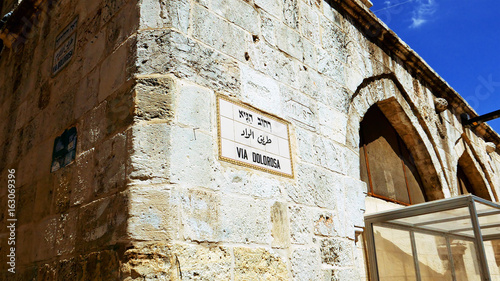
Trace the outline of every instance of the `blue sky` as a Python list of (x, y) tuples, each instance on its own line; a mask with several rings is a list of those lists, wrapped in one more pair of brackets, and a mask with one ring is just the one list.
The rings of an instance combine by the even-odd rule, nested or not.
[[(485, 114), (500, 109), (500, 0), (372, 0), (373, 6), (371, 10), (405, 41), (412, 48), (442, 77), (460, 94), (464, 97), (479, 114)], [(487, 122), (500, 134), (500, 119)]]

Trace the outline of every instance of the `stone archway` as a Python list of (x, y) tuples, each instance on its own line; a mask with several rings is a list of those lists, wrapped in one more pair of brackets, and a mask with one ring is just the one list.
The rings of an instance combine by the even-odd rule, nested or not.
[(477, 196), (478, 196), (487, 200), (492, 200), (495, 196), (483, 170), (479, 163), (476, 159), (472, 150), (473, 148), (465, 141), (465, 148), (461, 156), (458, 160), (457, 164), (457, 168), (461, 168), (470, 183), (472, 189), (470, 192)]
[(351, 99), (349, 106), (348, 117), (347, 147), (353, 151), (358, 151), (360, 140), (359, 130), (361, 121), (370, 107), (377, 104), (401, 138), (407, 147), (411, 147), (414, 160), (423, 182), (425, 192), (429, 200), (434, 200), (441, 199), (450, 194), (447, 182), (444, 176), (443, 172), (438, 172), (437, 167), (442, 167), (441, 162), (430, 139), (429, 139), (425, 130), (421, 125), (422, 119), (412, 102), (400, 83), (396, 80), (394, 76), (389, 74), (385, 74), (380, 76), (365, 79)]

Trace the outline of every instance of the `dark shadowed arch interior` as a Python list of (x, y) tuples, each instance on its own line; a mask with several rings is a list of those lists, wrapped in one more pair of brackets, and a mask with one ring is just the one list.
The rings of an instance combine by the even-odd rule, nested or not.
[(360, 155), (361, 179), (367, 183), (369, 195), (405, 205), (421, 203), (427, 201), (423, 189), (423, 184), (414, 160), (410, 152), (397, 132), (385, 116), (377, 105), (373, 105), (367, 112), (364, 117), (360, 127)]
[(491, 197), (488, 191), (488, 187), (485, 183), (481, 174), (476, 167), (473, 159), (470, 154), (465, 151), (458, 161), (457, 174), (459, 194), (472, 194), (490, 201)]

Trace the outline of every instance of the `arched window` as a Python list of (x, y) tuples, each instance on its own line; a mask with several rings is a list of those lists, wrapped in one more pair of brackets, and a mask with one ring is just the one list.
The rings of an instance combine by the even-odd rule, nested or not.
[(401, 138), (382, 112), (376, 104), (368, 110), (363, 119), (360, 126), (360, 149), (361, 179), (367, 183), (369, 195), (375, 197), (405, 205), (417, 204), (427, 201), (423, 190), (423, 184), (411, 154)]

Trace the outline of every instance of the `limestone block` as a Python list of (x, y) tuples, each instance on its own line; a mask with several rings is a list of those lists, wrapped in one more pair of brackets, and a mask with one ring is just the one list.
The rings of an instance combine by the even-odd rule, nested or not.
[[(321, 169), (316, 166), (305, 164), (297, 165), (298, 187), (292, 194), (289, 190), (289, 196), (293, 196), (299, 200), (305, 203), (311, 202), (319, 207), (333, 209), (341, 196), (337, 190), (341, 189), (344, 181), (342, 176), (324, 169)], [(298, 197), (302, 197), (305, 199), (298, 199)]]
[(231, 169), (226, 169), (223, 180), (219, 183), (221, 191), (236, 193), (262, 198), (279, 198), (282, 194), (281, 187), (283, 183), (279, 179), (272, 177), (265, 173), (258, 172), (254, 173), (250, 173), (246, 170), (242, 170), (241, 168), (235, 168)]
[(74, 113), (75, 119), (79, 119), (82, 115), (90, 110), (96, 106), (98, 101), (99, 79), (100, 74), (99, 69), (101, 68), (94, 68), (89, 74), (80, 81), (77, 90), (75, 94)]
[(141, 3), (140, 29), (157, 28), (167, 28), (172, 27), (186, 34), (189, 26), (190, 12), (190, 5), (189, 1), (176, 0), (170, 1), (162, 1), (146, 0)]
[(275, 202), (271, 208), (272, 235), (273, 239), (272, 246), (276, 248), (285, 248), (289, 247), (290, 243), (290, 230), (289, 219), (286, 204), (279, 202)]
[(106, 116), (104, 120), (106, 128), (105, 132), (106, 136), (112, 135), (112, 134), (123, 131), (126, 128), (132, 123), (133, 119), (134, 104), (132, 91), (130, 90), (131, 86), (130, 84), (124, 84), (116, 93), (108, 97), (106, 103), (105, 102), (106, 108)]
[(260, 8), (269, 13), (275, 17), (281, 20), (283, 17), (283, 12), (282, 1), (278, 0), (254, 0), (255, 5)]
[(289, 120), (292, 119), (297, 122), (295, 124), (305, 125), (308, 129), (312, 130), (316, 130), (318, 126), (317, 111), (317, 105), (316, 101), (303, 94), (298, 91), (283, 85), (280, 85), (280, 89), (282, 98), (282, 104), (281, 102), (282, 111), (285, 115), (284, 117)]
[(260, 33), (259, 22), (259, 16), (257, 10), (242, 0), (212, 0), (212, 10), (217, 14), (221, 16), (231, 22), (239, 26), (252, 34), (257, 35)]
[(275, 28), (279, 23), (270, 15), (267, 13), (263, 11), (261, 11), (260, 15), (261, 29), (261, 33), (263, 38), (268, 44), (272, 45), (276, 45)]
[(176, 95), (176, 105), (175, 109), (177, 121), (182, 124), (191, 126), (197, 128), (206, 132), (210, 132), (212, 128), (212, 116), (213, 108), (212, 103), (213, 91), (203, 87), (194, 84), (182, 83), (179, 86), (179, 94)]
[(106, 194), (113, 193), (124, 188), (126, 181), (126, 164), (128, 156), (127, 151), (127, 141), (125, 133), (120, 133), (108, 139), (96, 147), (96, 151), (94, 157), (95, 165), (94, 169), (95, 175), (95, 180), (93, 192), (93, 197), (96, 198), (100, 197)]
[(135, 89), (135, 119), (140, 120), (162, 119), (167, 120), (171, 120), (173, 117), (173, 95), (176, 87), (174, 79), (170, 77), (150, 77), (138, 79)]
[(313, 214), (308, 208), (298, 205), (294, 206), (289, 206), (289, 210), (288, 210), (290, 218), (290, 228), (291, 242), (295, 244), (308, 244), (312, 242), (313, 220)]
[(241, 81), (242, 87), (241, 94), (244, 102), (256, 107), (261, 110), (271, 113), (278, 116), (282, 116), (282, 112), (279, 111), (282, 102), (280, 94), (279, 84), (273, 79), (266, 76), (243, 64), (240, 64), (241, 74)]
[(95, 14), (97, 9), (101, 8), (104, 1), (91, 1), (85, 2), (78, 1), (76, 4), (75, 10), (78, 15), (82, 18), (86, 18), (90, 15)]
[(130, 201), (126, 193), (119, 193), (108, 197), (94, 201), (80, 208), (78, 218), (76, 240), (76, 251), (88, 251), (108, 245), (114, 245), (117, 241), (126, 238), (127, 218), (127, 212)]
[[(105, 26), (106, 30), (106, 49), (108, 53), (114, 50), (118, 47), (136, 32), (139, 28), (140, 21), (139, 18), (141, 17), (137, 2), (129, 1), (118, 14), (110, 20), (108, 24)], [(169, 4), (173, 1), (168, 1)], [(143, 1), (143, 6), (145, 1)]]
[(199, 130), (188, 128), (173, 127), (171, 133), (172, 144), (170, 149), (167, 148), (169, 156), (163, 164), (164, 166), (168, 163), (172, 163), (169, 176), (171, 182), (185, 185), (198, 186), (210, 188), (217, 188), (216, 184), (213, 180), (215, 175), (214, 170), (215, 161), (214, 144), (211, 136)]
[(54, 182), (53, 191), (54, 193), (52, 210), (56, 213), (60, 214), (65, 212), (69, 209), (70, 205), (71, 184), (73, 175), (73, 170), (67, 168), (65, 169), (60, 169), (54, 173)]
[[(158, 124), (140, 125), (133, 126), (127, 133), (127, 147), (130, 157), (130, 162), (127, 167), (127, 172), (128, 176), (131, 180), (150, 181), (154, 182), (163, 181), (168, 178), (168, 170), (169, 158), (171, 151), (170, 139), (171, 135), (170, 127), (163, 122)], [(185, 155), (181, 158), (185, 159)]]
[(314, 220), (314, 234), (320, 236), (328, 237), (328, 236), (332, 237), (336, 237), (341, 236), (342, 233), (339, 231), (342, 229), (341, 222), (338, 215), (336, 213), (324, 211), (317, 211)]
[(221, 232), (220, 234), (222, 241), (240, 243), (249, 243), (270, 244), (272, 240), (271, 233), (270, 210), (270, 206), (264, 201), (241, 197), (235, 197), (226, 195), (221, 199), (220, 214)]
[(167, 240), (177, 238), (178, 232), (178, 228), (180, 223), (178, 219), (179, 216), (177, 207), (173, 202), (170, 187), (164, 185), (148, 187), (140, 185), (129, 188), (131, 201), (128, 212), (130, 216), (127, 222), (128, 233), (132, 239), (154, 241)]
[(203, 8), (195, 4), (193, 11), (193, 37), (213, 47), (221, 52), (233, 57), (241, 61), (245, 60), (244, 55), (247, 42), (251, 42), (251, 35), (245, 32), (234, 25), (222, 20), (204, 8)]
[(79, 123), (81, 124), (77, 127), (78, 133), (77, 152), (83, 151), (87, 151), (93, 147), (100, 141), (105, 138), (107, 132), (106, 111), (107, 107), (107, 102), (103, 102), (93, 108), (83, 116)]
[(367, 190), (366, 183), (362, 181), (347, 177), (345, 178), (346, 200), (346, 212), (352, 223), (357, 227), (364, 227), (364, 211), (366, 208), (365, 203), (365, 199)]
[(53, 193), (54, 193), (53, 186), (53, 177), (44, 177), (35, 184), (37, 184), (36, 189), (35, 201), (33, 207), (33, 221), (38, 222), (52, 213), (52, 209)]
[(298, 73), (298, 81), (297, 85), (301, 92), (305, 93), (314, 99), (319, 100), (319, 96), (321, 95), (321, 92), (325, 90), (326, 86), (326, 79), (316, 71), (306, 68), (301, 68)]
[(325, 270), (325, 276), (326, 280), (336, 281), (349, 280), (364, 280), (366, 279), (361, 279), (357, 269), (351, 268), (339, 268), (341, 269)]
[(180, 266), (180, 272), (182, 272), (182, 278), (185, 278), (189, 280), (205, 280), (222, 281), (231, 279), (231, 267), (232, 259), (230, 251), (227, 247), (219, 246), (208, 247), (202, 246), (184, 245), (175, 246), (175, 256), (178, 257), (178, 262)]
[[(20, 224), (28, 224), (32, 222), (33, 214), (33, 207), (35, 199), (36, 183), (32, 183), (16, 188), (17, 198), (17, 211), (16, 218)], [(10, 216), (6, 218), (11, 218)]]
[(77, 233), (78, 215), (78, 210), (72, 210), (67, 213), (62, 214), (58, 217), (56, 229), (55, 246), (57, 256), (72, 254), (75, 250), (75, 246)]
[(316, 67), (316, 57), (315, 50), (310, 42), (302, 38), (300, 34), (294, 30), (282, 24), (277, 26), (276, 31), (276, 40), (277, 46), (280, 50), (302, 62), (314, 68)]
[(318, 45), (320, 44), (319, 19), (318, 15), (316, 10), (307, 5), (303, 2), (300, 2), (300, 26), (301, 34), (306, 38), (313, 42), (313, 44)]
[(335, 143), (328, 139), (324, 138), (318, 137), (313, 144), (313, 147), (316, 161), (322, 166), (332, 171), (337, 172), (343, 174), (345, 173), (345, 148)]
[(344, 267), (353, 265), (353, 259), (354, 243), (351, 241), (340, 239), (332, 239), (326, 238), (321, 240), (320, 245), (320, 249), (321, 259), (322, 263), (327, 264), (333, 266)]
[(319, 126), (321, 134), (322, 134), (341, 144), (345, 144), (346, 142), (347, 121), (347, 117), (342, 113), (325, 106), (319, 102), (318, 107)]
[(39, 261), (51, 258), (56, 255), (55, 242), (56, 237), (57, 221), (57, 216), (52, 216), (46, 218), (38, 223), (36, 227), (35, 233), (37, 233), (39, 238), (37, 240), (37, 247), (35, 247), (35, 251), (34, 258), (35, 261)]
[(102, 10), (102, 15), (101, 26), (108, 22), (128, 1), (129, 0), (105, 0), (104, 3)]
[(295, 29), (299, 28), (299, 1), (297, 0), (293, 0), (289, 1), (283, 1), (283, 19), (285, 24)]
[(288, 57), (282, 52), (280, 52), (273, 48), (261, 39), (259, 42), (251, 45), (249, 52), (252, 64), (256, 70), (260, 71), (283, 83), (294, 86), (297, 82), (297, 77), (299, 69), (299, 64), (295, 61)]
[(106, 75), (101, 75), (98, 100), (101, 102), (121, 87), (126, 82), (131, 79), (132, 71), (131, 67), (134, 56), (131, 55), (132, 51), (132, 47), (134, 44), (135, 38), (131, 38), (119, 48), (107, 57), (104, 60), (101, 64), (100, 72)]
[(234, 249), (235, 268), (234, 279), (239, 281), (246, 280), (289, 280), (286, 262), (282, 257), (265, 249), (260, 248), (256, 249), (244, 248), (239, 247)]
[(343, 31), (339, 26), (324, 18), (321, 18), (321, 26), (323, 30), (321, 39), (323, 48), (329, 54), (337, 57), (342, 62), (347, 62), (347, 39), (346, 35)]
[(339, 27), (343, 25), (342, 24), (343, 19), (342, 15), (335, 10), (331, 5), (323, 5), (322, 8), (323, 14), (325, 18), (338, 25)]
[(161, 25), (161, 18), (160, 14), (162, 13), (161, 8), (161, 2), (154, 0), (143, 0), (140, 6), (140, 29), (155, 28), (159, 28)]
[(211, 192), (207, 192), (199, 190), (189, 190), (181, 194), (182, 214), (182, 222), (184, 239), (194, 241), (219, 241), (220, 225), (220, 209), (221, 197)]
[(181, 277), (191, 280), (210, 280), (214, 281), (231, 280), (231, 265), (232, 261), (230, 249), (220, 246), (205, 247), (197, 245), (181, 244), (168, 245), (168, 244), (155, 243), (147, 245), (137, 245), (133, 248), (127, 250), (124, 255), (125, 262), (121, 269), (121, 274), (124, 280), (133, 280), (138, 277), (144, 280), (181, 280)]
[(363, 160), (361, 160), (359, 153), (359, 150), (354, 151), (348, 148), (348, 149), (344, 150), (346, 151), (346, 176), (353, 178), (359, 177), (360, 173), (360, 161), (365, 161), (364, 160), (364, 155)]
[[(87, 42), (83, 45), (78, 45), (78, 48), (75, 53), (76, 53), (75, 61), (81, 60), (82, 64), (82, 70), (84, 74), (86, 74), (93, 70), (96, 66), (104, 57), (104, 55), (110, 50), (106, 50), (106, 30), (101, 30), (91, 36), (86, 35), (90, 37)], [(111, 62), (109, 61), (104, 62), (105, 64), (114, 63), (119, 63), (118, 59)], [(103, 72), (109, 75), (112, 73), (107, 72)], [(126, 61), (123, 57), (121, 61)], [(112, 70), (115, 71), (120, 71), (118, 70)], [(104, 70), (110, 70), (109, 69)]]
[(216, 91), (223, 90), (238, 93), (240, 89), (240, 75), (238, 65), (234, 60), (211, 49), (203, 46), (190, 39), (187, 38), (180, 34), (170, 30), (141, 31), (138, 36), (138, 42), (141, 42), (137, 48), (137, 65), (139, 74), (164, 73), (172, 73), (179, 77), (186, 78), (196, 83), (210, 88)]
[(290, 259), (291, 268), (291, 272), (294, 280), (301, 281), (312, 281), (319, 280), (320, 271), (319, 264), (319, 260), (318, 251), (314, 248), (298, 248), (294, 250)]
[(74, 175), (72, 178), (70, 200), (70, 206), (80, 205), (85, 203), (89, 201), (93, 193), (95, 181), (94, 182), (95, 164), (94, 158), (95, 150), (91, 150), (87, 151), (80, 154), (76, 158)]

